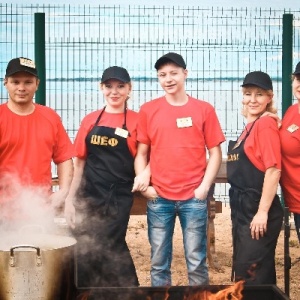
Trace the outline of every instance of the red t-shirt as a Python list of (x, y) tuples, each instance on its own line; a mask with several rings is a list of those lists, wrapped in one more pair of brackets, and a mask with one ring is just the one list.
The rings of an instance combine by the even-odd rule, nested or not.
[[(274, 167), (281, 170), (281, 160), (280, 143), (279, 130), (276, 121), (270, 117), (266, 116), (258, 119), (255, 123), (252, 129), (250, 134), (247, 138), (245, 142), (245, 152), (247, 156), (256, 168), (263, 172), (265, 172), (269, 167)], [(253, 123), (249, 123), (245, 128), (249, 131)], [(246, 134), (246, 129), (241, 136), (243, 138)]]
[(282, 173), (280, 181), (283, 193), (286, 206), (288, 206), (290, 211), (296, 213), (300, 214), (300, 145), (300, 123), (299, 104), (295, 104), (288, 108), (284, 116), (282, 121), (282, 125), (280, 129), (281, 146), (282, 156)]
[[(98, 110), (91, 113), (84, 117), (82, 121), (74, 142), (75, 150), (75, 156), (82, 159), (85, 159), (87, 155), (87, 150), (85, 142), (85, 139), (87, 135), (94, 126), (96, 121), (102, 110)], [(126, 122), (127, 129), (131, 135), (127, 139), (128, 147), (133, 157), (136, 155), (137, 142), (136, 139), (136, 130), (138, 113), (128, 109), (127, 111)], [(99, 122), (98, 121), (98, 126), (104, 126), (114, 128), (120, 127), (121, 129), (124, 122), (124, 113), (109, 113), (104, 111)]]
[[(225, 140), (216, 114), (213, 106), (204, 101), (189, 97), (188, 102), (182, 106), (175, 106), (171, 105), (166, 101), (165, 96), (157, 99), (150, 101), (142, 105), (139, 113), (138, 132), (137, 137), (138, 141), (151, 147), (150, 156), (151, 182), (154, 187), (160, 196), (172, 200), (186, 200), (194, 197), (194, 190), (202, 181), (206, 168), (206, 150), (217, 146)], [(178, 126), (177, 123), (184, 124)]]
[[(2, 194), (8, 183), (43, 187), (49, 191), (52, 185), (51, 163), (53, 160), (55, 164), (61, 163), (73, 157), (73, 146), (65, 130), (58, 114), (51, 108), (37, 104), (35, 104), (35, 109), (32, 114), (23, 116), (15, 114), (5, 104), (0, 105), (0, 175), (3, 180), (0, 189), (2, 188)], [(1, 197), (5, 203), (8, 199)]]

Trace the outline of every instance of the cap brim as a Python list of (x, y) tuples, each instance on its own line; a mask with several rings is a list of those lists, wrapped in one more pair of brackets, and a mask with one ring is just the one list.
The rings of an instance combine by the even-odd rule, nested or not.
[(36, 77), (38, 77), (38, 75), (36, 73), (25, 70), (19, 70), (6, 74), (6, 78), (7, 77), (14, 75), (14, 74), (23, 72), (24, 73), (28, 73)]
[(187, 67), (184, 65), (180, 62), (179, 62), (175, 59), (174, 59), (167, 57), (160, 57), (162, 58), (158, 59), (154, 66), (156, 70), (157, 69), (161, 66), (161, 65), (166, 63), (169, 62), (176, 64), (176, 65), (185, 69)]
[(261, 88), (265, 90), (272, 90), (274, 89), (263, 85), (259, 83), (249, 83), (241, 85), (241, 87), (254, 86)]
[(103, 80), (101, 80), (101, 83), (103, 83), (109, 80), (114, 79), (120, 81), (124, 83), (128, 83), (130, 80), (127, 79), (126, 81), (124, 78), (116, 77), (118, 76), (114, 76), (112, 77), (106, 78)]

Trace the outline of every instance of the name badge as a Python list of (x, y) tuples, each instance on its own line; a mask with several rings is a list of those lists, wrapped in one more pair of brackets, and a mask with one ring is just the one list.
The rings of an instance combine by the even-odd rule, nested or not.
[(286, 129), (291, 133), (292, 133), (299, 129), (299, 126), (295, 125), (297, 124), (293, 124), (291, 125)]
[(191, 117), (187, 117), (185, 118), (180, 118), (176, 119), (177, 127), (180, 128), (191, 127), (192, 125), (192, 119)]
[(121, 137), (126, 138), (128, 137), (129, 132), (127, 130), (117, 127), (115, 131), (115, 134)]

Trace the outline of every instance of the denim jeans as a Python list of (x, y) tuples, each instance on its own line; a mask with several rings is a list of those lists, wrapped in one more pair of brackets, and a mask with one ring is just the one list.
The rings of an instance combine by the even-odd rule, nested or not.
[(299, 242), (300, 244), (300, 214), (294, 213), (293, 212), (294, 216), (295, 228), (296, 230)]
[(195, 285), (208, 284), (208, 271), (206, 262), (207, 240), (207, 201), (194, 198), (183, 201), (175, 201), (157, 197), (156, 199), (147, 201), (147, 212), (148, 234), (149, 240), (151, 247), (151, 282), (152, 286), (172, 286), (171, 275), (172, 249), (172, 243), (176, 217), (178, 215), (182, 229), (185, 257), (188, 273), (188, 277), (189, 285)]

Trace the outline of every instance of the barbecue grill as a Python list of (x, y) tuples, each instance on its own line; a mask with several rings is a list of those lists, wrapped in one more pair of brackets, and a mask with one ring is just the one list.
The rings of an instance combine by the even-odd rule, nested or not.
[[(82, 289), (78, 289), (76, 296), (72, 299), (81, 300), (98, 300), (102, 299), (109, 300), (184, 300), (203, 300), (216, 299), (212, 297), (203, 295), (198, 297), (199, 293), (204, 291), (208, 291), (214, 294), (229, 287), (228, 285), (207, 285), (205, 286), (197, 286), (193, 287), (183, 286), (176, 286), (168, 288), (156, 287), (121, 288), (102, 288)], [(242, 300), (289, 300), (289, 297), (285, 294), (275, 285), (260, 285), (256, 286), (244, 286), (242, 293)], [(222, 300), (233, 300), (237, 298), (229, 296), (226, 298), (222, 298)]]

